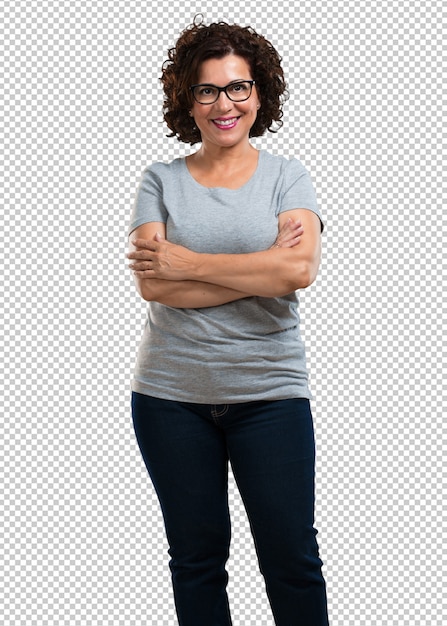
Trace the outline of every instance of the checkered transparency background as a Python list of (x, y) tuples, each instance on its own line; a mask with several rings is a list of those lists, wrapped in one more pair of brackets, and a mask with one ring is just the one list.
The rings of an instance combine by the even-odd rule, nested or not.
[[(442, 3), (402, 0), (217, 3), (65, 0), (2, 2), (0, 19), (2, 163), (1, 208), (2, 392), (0, 588), (0, 621), (6, 625), (175, 625), (166, 542), (158, 504), (135, 443), (130, 414), (130, 380), (146, 308), (136, 293), (125, 260), (127, 222), (139, 178), (147, 163), (183, 156), (189, 149), (166, 136), (161, 114), (160, 69), (168, 48), (200, 10), (208, 22), (221, 19), (252, 26), (270, 39), (282, 55), (291, 92), (281, 132), (255, 141), (255, 146), (288, 156), (298, 156), (311, 172), (326, 222), (323, 263), (317, 282), (301, 294), (303, 325), (310, 369), (317, 443), (317, 526), (327, 582), (332, 626), (437, 626), (443, 623), (442, 571), (443, 334), (443, 203)], [(231, 480), (233, 535), (229, 592), (235, 626), (273, 626), (273, 620), (264, 591), (243, 506)]]

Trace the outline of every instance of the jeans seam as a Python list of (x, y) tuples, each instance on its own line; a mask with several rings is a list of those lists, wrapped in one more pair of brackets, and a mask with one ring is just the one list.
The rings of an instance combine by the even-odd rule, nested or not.
[[(229, 405), (227, 404), (223, 404), (225, 405), (212, 405), (211, 411), (211, 415), (216, 423), (218, 423), (218, 418), (222, 417), (227, 413), (229, 409)], [(219, 409), (218, 407), (223, 407)]]

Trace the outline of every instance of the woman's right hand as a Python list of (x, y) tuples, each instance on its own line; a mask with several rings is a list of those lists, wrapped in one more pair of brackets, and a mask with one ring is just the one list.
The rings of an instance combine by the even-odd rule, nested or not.
[(279, 247), (280, 248), (291, 248), (299, 244), (302, 235), (304, 230), (300, 221), (295, 221), (289, 218), (279, 232), (277, 237), (274, 243), (271, 248)]

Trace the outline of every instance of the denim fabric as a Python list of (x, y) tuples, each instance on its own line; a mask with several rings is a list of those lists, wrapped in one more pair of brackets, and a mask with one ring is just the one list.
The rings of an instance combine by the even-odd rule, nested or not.
[(261, 571), (265, 580), (268, 597), (277, 626), (328, 626), (326, 595), (314, 525), (314, 433), (309, 401), (304, 398), (222, 405), (193, 404), (161, 399), (132, 392), (133, 421), (139, 447), (161, 504), (167, 535), (175, 603), (180, 626), (228, 626), (232, 625), (226, 589), (228, 577), (225, 566), (229, 554), (230, 530), (227, 481), (229, 460), (249, 518)]

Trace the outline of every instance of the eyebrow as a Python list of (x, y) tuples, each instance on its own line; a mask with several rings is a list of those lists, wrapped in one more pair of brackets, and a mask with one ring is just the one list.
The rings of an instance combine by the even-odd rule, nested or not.
[[(232, 84), (240, 82), (249, 82), (254, 79), (235, 79), (231, 81), (226, 85), (224, 86), (226, 87)], [(208, 86), (217, 87), (218, 89), (219, 86), (215, 84), (206, 82), (202, 82), (204, 83), (199, 83), (194, 86)]]

